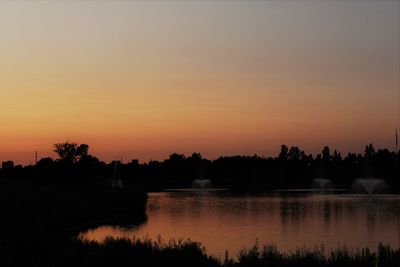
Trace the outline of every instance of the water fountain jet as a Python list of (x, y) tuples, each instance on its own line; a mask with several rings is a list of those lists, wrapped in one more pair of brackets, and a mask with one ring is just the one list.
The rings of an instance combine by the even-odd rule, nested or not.
[(367, 178), (361, 178), (363, 179), (358, 179), (354, 182), (353, 186), (353, 190), (356, 189), (356, 190), (360, 188), (370, 196), (371, 196), (375, 193), (377, 189), (384, 186), (385, 184), (384, 180), (383, 179)]
[(197, 179), (193, 181), (191, 187), (193, 189), (209, 189), (213, 187), (212, 184), (211, 180), (207, 179)]
[(313, 180), (313, 184), (317, 185), (320, 189), (324, 189), (323, 190), (327, 188), (327, 186), (331, 184), (331, 180), (329, 179), (317, 178)]

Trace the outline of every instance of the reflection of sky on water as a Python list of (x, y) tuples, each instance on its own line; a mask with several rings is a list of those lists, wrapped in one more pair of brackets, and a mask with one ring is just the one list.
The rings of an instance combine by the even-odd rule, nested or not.
[(106, 235), (119, 236), (131, 236), (156, 238), (159, 234), (165, 239), (184, 237), (203, 243), (209, 252), (222, 256), (226, 248), (232, 253), (236, 253), (240, 248), (252, 246), (257, 238), (262, 242), (272, 242), (277, 244), (280, 249), (291, 250), (303, 245), (312, 247), (323, 244), (327, 247), (336, 247), (344, 244), (353, 248), (369, 246), (374, 249), (379, 242), (388, 243), (395, 247), (399, 246), (398, 218), (399, 214), (400, 196), (379, 196), (372, 198), (360, 195), (340, 195), (291, 192), (283, 194), (279, 193), (253, 196), (249, 195), (233, 195), (228, 192), (164, 192), (150, 194), (147, 212), (148, 220), (143, 226), (126, 229), (114, 228), (105, 226), (85, 233), (85, 237), (89, 239), (102, 240)]

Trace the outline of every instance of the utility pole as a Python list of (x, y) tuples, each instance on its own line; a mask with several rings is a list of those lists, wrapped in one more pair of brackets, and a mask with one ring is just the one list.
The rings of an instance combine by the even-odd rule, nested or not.
[(395, 166), (397, 170), (398, 164), (398, 136), (397, 129), (396, 127), (395, 133), (395, 137), (396, 141), (395, 146)]
[(37, 165), (38, 159), (38, 151), (35, 151), (35, 167)]

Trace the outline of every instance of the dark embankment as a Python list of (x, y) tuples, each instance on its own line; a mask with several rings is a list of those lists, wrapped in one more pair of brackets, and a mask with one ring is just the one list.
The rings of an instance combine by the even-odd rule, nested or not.
[(97, 266), (197, 266), (250, 267), (282, 267), (291, 266), (301, 267), (305, 266), (314, 267), (320, 266), (341, 267), (383, 267), (400, 266), (400, 250), (395, 250), (387, 246), (380, 245), (375, 253), (366, 249), (353, 251), (345, 248), (336, 249), (326, 254), (323, 249), (301, 249), (288, 253), (279, 252), (275, 246), (267, 245), (261, 248), (257, 245), (248, 250), (243, 250), (234, 260), (228, 256), (222, 260), (206, 254), (205, 249), (198, 243), (190, 241), (170, 241), (166, 243), (161, 241), (118, 239), (109, 239), (102, 243), (90, 242), (75, 240), (71, 240), (68, 246), (59, 254), (54, 256), (48, 264), (52, 266), (75, 266), (80, 267)]
[(85, 184), (49, 184), (43, 185), (7, 182), (3, 180), (0, 187), (0, 207), (2, 213), (0, 223), (0, 250), (2, 266), (42, 266), (48, 257), (58, 255), (68, 243), (70, 239), (81, 231), (102, 224), (139, 224), (145, 222), (145, 208), (147, 197), (145, 193), (134, 188), (128, 188), (114, 189), (109, 186)]

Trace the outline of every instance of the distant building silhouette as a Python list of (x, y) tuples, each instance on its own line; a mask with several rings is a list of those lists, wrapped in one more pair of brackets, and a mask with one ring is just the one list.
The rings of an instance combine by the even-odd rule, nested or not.
[(2, 163), (2, 169), (10, 169), (14, 168), (14, 162), (12, 161), (5, 161), (3, 162)]

